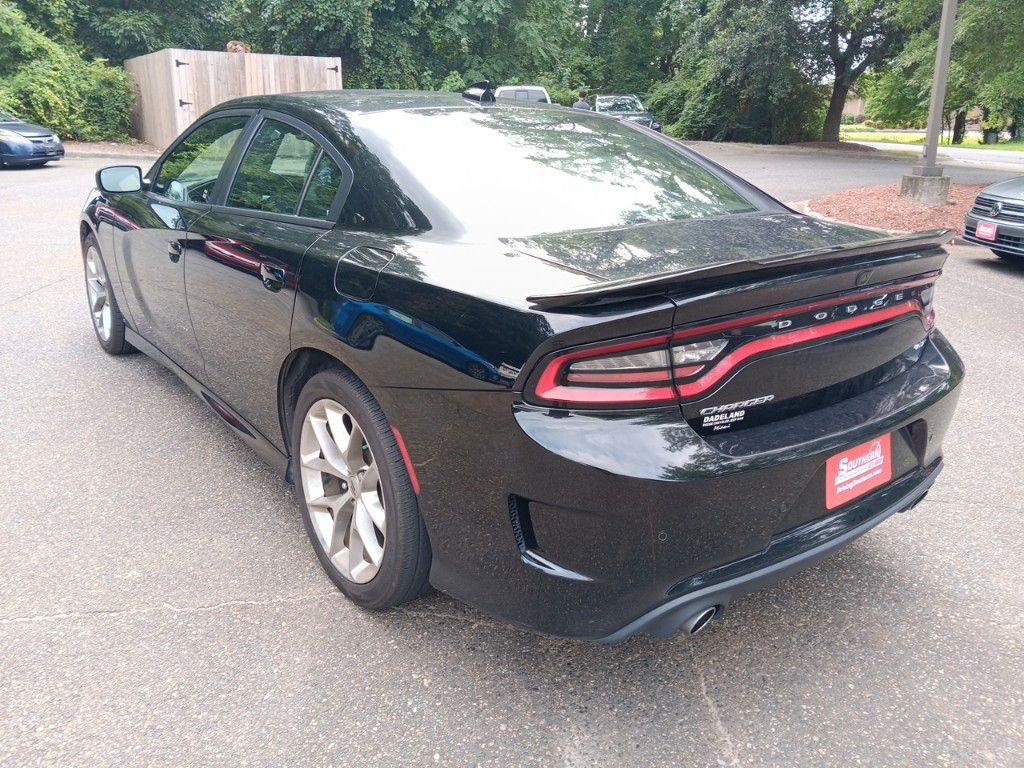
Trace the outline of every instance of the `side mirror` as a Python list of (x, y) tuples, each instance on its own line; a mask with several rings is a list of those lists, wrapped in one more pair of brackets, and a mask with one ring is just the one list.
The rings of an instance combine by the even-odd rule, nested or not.
[(143, 177), (141, 168), (137, 166), (108, 166), (96, 172), (96, 185), (103, 193), (117, 193), (136, 192), (141, 190), (143, 185)]

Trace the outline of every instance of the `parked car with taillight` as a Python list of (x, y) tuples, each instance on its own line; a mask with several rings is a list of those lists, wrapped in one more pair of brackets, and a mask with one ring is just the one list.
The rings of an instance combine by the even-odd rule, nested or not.
[(244, 440), (295, 484), (298, 510), (325, 571), (349, 598), (367, 608), (386, 608), (417, 597), (428, 584), (519, 625), (559, 635), (611, 642), (639, 633), (697, 632), (741, 595), (820, 560), (893, 514), (917, 505), (937, 477), (963, 373), (961, 361), (935, 324), (934, 293), (946, 256), (947, 231), (893, 237), (800, 215), (704, 157), (633, 123), (604, 115), (495, 98), (486, 82), (458, 94), (346, 91), (244, 98), (218, 106), (190, 127), (147, 172), (124, 166), (102, 169), (80, 222), (90, 315), (101, 347), (113, 355), (139, 348), (176, 372)]
[(989, 186), (977, 198), (965, 218), (964, 239), (978, 245), (990, 248), (999, 258), (1010, 260), (1024, 260), (1024, 175)]

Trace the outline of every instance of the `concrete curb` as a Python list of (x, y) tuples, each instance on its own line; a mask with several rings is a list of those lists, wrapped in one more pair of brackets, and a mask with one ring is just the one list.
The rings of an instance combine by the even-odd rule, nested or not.
[[(910, 232), (906, 230), (890, 230), (858, 224), (837, 219), (826, 216), (815, 211), (811, 208), (809, 199), (787, 204), (798, 212), (829, 222), (851, 226), (855, 226), (877, 232), (882, 234), (895, 235), (906, 234)], [(965, 246), (980, 247), (973, 243), (966, 241), (958, 233), (951, 242), (951, 244)]]
[(156, 160), (160, 154), (158, 150), (141, 149), (133, 145), (126, 145), (108, 144), (100, 146), (91, 146), (73, 143), (69, 146), (66, 145), (66, 158), (104, 158), (150, 160)]

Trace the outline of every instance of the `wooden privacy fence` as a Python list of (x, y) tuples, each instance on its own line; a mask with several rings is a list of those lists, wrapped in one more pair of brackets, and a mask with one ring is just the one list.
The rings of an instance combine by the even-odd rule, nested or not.
[(338, 90), (342, 88), (342, 71), (340, 58), (296, 56), (175, 49), (164, 49), (153, 53), (126, 60), (123, 65), (137, 85), (137, 98), (133, 114), (133, 125), (137, 138), (161, 148), (167, 145), (198, 117), (213, 106), (240, 96), (316, 90)]

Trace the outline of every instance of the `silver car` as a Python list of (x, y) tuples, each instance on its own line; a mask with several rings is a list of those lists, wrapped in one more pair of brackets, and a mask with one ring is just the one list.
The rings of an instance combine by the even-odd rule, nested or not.
[(978, 245), (990, 248), (998, 257), (1010, 260), (1024, 260), (1024, 175), (989, 186), (977, 198), (965, 218), (964, 239)]

